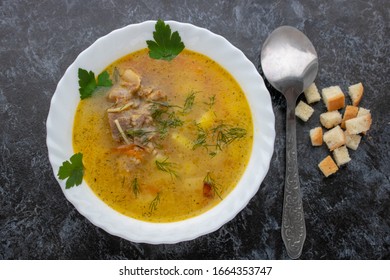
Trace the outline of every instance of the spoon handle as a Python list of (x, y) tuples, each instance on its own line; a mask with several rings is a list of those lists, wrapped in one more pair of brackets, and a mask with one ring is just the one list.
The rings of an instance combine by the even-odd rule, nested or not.
[(282, 219), (282, 229), (281, 227), (282, 238), (286, 247), (287, 252), (290, 258), (295, 259), (300, 257), (306, 236), (306, 231), (300, 186), (298, 171), (297, 158), (296, 132), (295, 113), (295, 98), (287, 98), (286, 134), (286, 167), (283, 210)]

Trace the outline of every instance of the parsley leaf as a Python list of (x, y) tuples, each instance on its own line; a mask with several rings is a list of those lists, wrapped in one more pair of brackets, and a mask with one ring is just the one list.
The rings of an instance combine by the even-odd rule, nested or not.
[(96, 83), (95, 75), (92, 71), (88, 71), (84, 69), (80, 68), (78, 69), (79, 87), (80, 98), (83, 99), (90, 97), (98, 86), (107, 87), (112, 86), (112, 82), (109, 77), (109, 75), (107, 71), (102, 72), (98, 77), (98, 81)]
[(83, 99), (90, 97), (97, 86), (94, 73), (91, 71), (89, 71), (79, 68), (78, 71), (79, 84), (79, 88), (80, 98)]
[(64, 161), (61, 167), (60, 167), (57, 175), (59, 179), (63, 180), (67, 178), (68, 178), (66, 182), (66, 189), (68, 189), (74, 186), (77, 186), (81, 184), (83, 179), (84, 169), (82, 161), (82, 157), (83, 157), (82, 153), (75, 153), (70, 159), (70, 161)]
[(107, 71), (105, 71), (101, 73), (98, 77), (97, 87), (98, 86), (109, 87), (113, 84), (109, 77), (109, 75)]
[(164, 23), (160, 18), (155, 25), (155, 30), (153, 33), (153, 37), (155, 41), (149, 40), (146, 41), (149, 49), (149, 56), (154, 59), (161, 59), (170, 61), (178, 55), (185, 47), (178, 32), (176, 31), (172, 33), (169, 25)]

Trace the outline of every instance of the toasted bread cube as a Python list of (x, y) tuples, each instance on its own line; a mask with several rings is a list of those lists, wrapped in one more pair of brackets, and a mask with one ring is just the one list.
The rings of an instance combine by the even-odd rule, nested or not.
[(340, 109), (344, 107), (345, 105), (345, 96), (340, 87), (338, 86), (333, 86), (326, 88), (322, 89), (322, 96), (324, 103), (326, 106), (328, 111), (332, 111)]
[[(370, 110), (360, 107), (359, 106), (358, 114), (357, 112), (357, 117), (359, 117), (367, 115), (371, 115)], [(367, 131), (364, 131), (360, 133), (365, 134), (366, 134)]]
[(349, 95), (352, 101), (353, 106), (358, 106), (362, 98), (364, 90), (364, 88), (361, 82), (350, 86), (349, 87)]
[(357, 117), (360, 117), (366, 115), (370, 115), (370, 113), (371, 115), (370, 110), (360, 107), (358, 109)]
[(323, 132), (321, 127), (316, 127), (310, 130), (310, 137), (312, 145), (313, 146), (321, 146), (323, 142)]
[(323, 140), (326, 144), (330, 151), (332, 151), (341, 146), (346, 144), (346, 140), (345, 135), (343, 131), (338, 124), (337, 126), (328, 131), (324, 133), (323, 138)]
[(321, 100), (321, 96), (320, 95), (317, 87), (315, 83), (312, 83), (304, 92), (305, 97), (308, 104), (314, 103), (319, 101)]
[(353, 134), (351, 135), (346, 131), (344, 131), (346, 139), (346, 146), (351, 149), (356, 151), (360, 143), (362, 137), (361, 136), (357, 134)]
[(295, 115), (305, 122), (307, 122), (309, 118), (310, 118), (314, 111), (314, 109), (303, 101), (300, 101), (296, 107), (295, 110)]
[(349, 155), (347, 147), (344, 145), (338, 148), (333, 151), (333, 157), (339, 167), (349, 162), (351, 159)]
[(329, 111), (321, 114), (320, 117), (320, 121), (323, 126), (328, 129), (340, 124), (342, 120), (342, 117), (338, 110), (334, 110), (336, 111)]
[(365, 133), (369, 130), (372, 123), (372, 121), (371, 114), (367, 114), (362, 116), (351, 119), (346, 121), (345, 126), (346, 124), (346, 130), (348, 133), (349, 134), (354, 134)]
[(339, 168), (338, 167), (329, 154), (328, 156), (321, 161), (318, 165), (318, 166), (324, 175), (327, 177), (337, 172)]
[(345, 129), (345, 121), (356, 117), (358, 113), (359, 109), (359, 108), (355, 106), (347, 105), (344, 112), (343, 118), (341, 124), (341, 128)]

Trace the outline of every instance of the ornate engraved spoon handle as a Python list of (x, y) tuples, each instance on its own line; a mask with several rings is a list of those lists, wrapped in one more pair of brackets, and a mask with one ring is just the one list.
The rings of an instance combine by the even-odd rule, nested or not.
[(286, 171), (282, 220), (282, 226), (281, 230), (283, 240), (288, 254), (290, 258), (295, 259), (300, 257), (306, 236), (306, 231), (302, 201), (302, 196), (300, 190), (300, 185), (298, 172), (297, 157), (296, 134), (295, 111), (295, 98), (287, 99), (286, 133)]

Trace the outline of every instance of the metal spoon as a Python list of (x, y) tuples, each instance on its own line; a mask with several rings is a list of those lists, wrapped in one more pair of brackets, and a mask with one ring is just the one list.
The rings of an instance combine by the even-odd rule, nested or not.
[(308, 38), (301, 32), (293, 27), (287, 26), (283, 26), (274, 30), (264, 42), (261, 53), (261, 64), (265, 76), (272, 86), (279, 91), (285, 96), (287, 103), (286, 126), (286, 171), (281, 233), (289, 258), (296, 259), (300, 257), (306, 236), (306, 231), (298, 171), (297, 160), (295, 109), (298, 96), (314, 81), (318, 71), (318, 61), (317, 54), (314, 47)]

